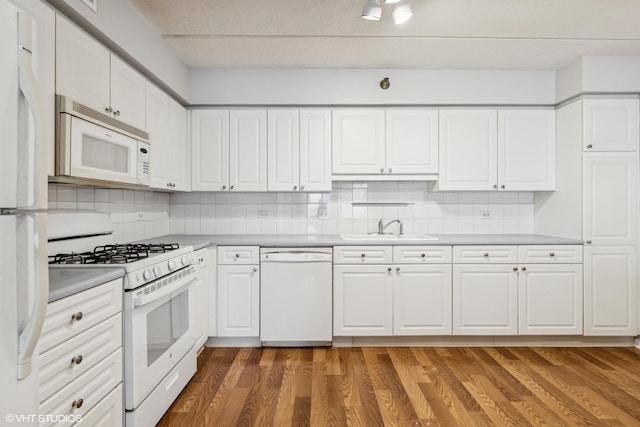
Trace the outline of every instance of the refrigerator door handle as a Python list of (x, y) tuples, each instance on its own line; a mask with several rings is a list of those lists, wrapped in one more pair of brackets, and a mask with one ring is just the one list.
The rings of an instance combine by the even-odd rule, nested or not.
[(49, 139), (45, 106), (41, 89), (33, 69), (32, 55), (32, 20), (28, 15), (22, 12), (18, 12), (19, 41), (18, 66), (19, 72), (18, 77), (20, 90), (23, 94), (29, 106), (34, 122), (34, 142), (29, 144), (20, 144), (18, 179), (18, 209), (46, 209), (47, 184), (47, 169), (46, 165), (48, 148), (47, 143)]
[(49, 288), (47, 255), (45, 250), (47, 233), (46, 222), (46, 214), (36, 213), (34, 214), (18, 215), (22, 224), (18, 227), (20, 232), (19, 238), (18, 257), (24, 257), (18, 272), (18, 283), (26, 283), (29, 289), (33, 289), (33, 304), (30, 316), (19, 337), (18, 352), (17, 379), (27, 378), (31, 372), (31, 361), (40, 337), (47, 309)]

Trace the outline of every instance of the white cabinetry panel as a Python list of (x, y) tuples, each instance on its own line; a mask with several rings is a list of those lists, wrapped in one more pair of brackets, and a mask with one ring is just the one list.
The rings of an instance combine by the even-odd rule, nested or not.
[(268, 189), (271, 191), (294, 191), (299, 189), (300, 183), (299, 175), (300, 169), (300, 144), (299, 113), (297, 109), (279, 109), (277, 110), (268, 110), (267, 114), (268, 120), (268, 136), (267, 140), (268, 148)]
[(218, 265), (218, 337), (259, 337), (259, 279), (260, 275), (258, 265)]
[(587, 99), (583, 101), (584, 151), (638, 151), (638, 134), (639, 130), (638, 103), (638, 99)]
[(424, 109), (386, 109), (386, 173), (401, 174), (434, 174), (438, 172), (438, 111), (434, 109), (430, 110)]
[(192, 110), (191, 115), (191, 172), (191, 187), (193, 191), (226, 191), (229, 187), (229, 110)]
[(184, 191), (190, 190), (189, 179), (189, 169), (190, 150), (188, 136), (187, 125), (188, 121), (186, 109), (171, 98), (169, 100), (169, 133), (168, 146), (169, 159), (168, 164), (169, 178), (171, 182), (173, 190)]
[(333, 111), (333, 155), (332, 169), (334, 174), (379, 174), (385, 172), (385, 113), (383, 109), (341, 109)]
[(145, 93), (146, 79), (136, 71), (117, 57), (111, 55), (111, 104), (115, 118), (131, 125), (139, 129), (146, 129), (145, 122), (145, 112), (146, 98)]
[(230, 139), (229, 150), (230, 190), (239, 191), (267, 191), (267, 145), (266, 110), (231, 110), (230, 115)]
[(148, 132), (150, 136), (150, 186), (153, 188), (166, 189), (170, 189), (168, 186), (169, 164), (171, 160), (169, 156), (169, 103), (169, 98), (165, 93), (153, 85), (148, 83), (147, 92), (147, 102), (146, 119), (148, 126)]
[(300, 114), (300, 157), (299, 161), (300, 185), (300, 190), (309, 191), (320, 191), (327, 192), (331, 190), (331, 111), (319, 109), (301, 109)]

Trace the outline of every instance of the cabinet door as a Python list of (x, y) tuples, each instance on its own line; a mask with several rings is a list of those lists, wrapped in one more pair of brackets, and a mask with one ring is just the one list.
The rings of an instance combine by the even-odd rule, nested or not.
[(318, 109), (301, 109), (300, 114), (300, 191), (308, 191), (327, 192), (331, 191), (331, 111)]
[(385, 114), (383, 109), (342, 109), (333, 111), (333, 126), (332, 170), (334, 174), (375, 174), (386, 173), (385, 164)]
[(483, 191), (497, 189), (497, 114), (496, 110), (441, 110), (439, 114), (439, 190), (479, 190)]
[(482, 265), (469, 264), (467, 265), (453, 265), (453, 335), (517, 335), (517, 281), (518, 273), (514, 269), (517, 265)]
[(172, 184), (172, 190), (189, 191), (189, 182), (187, 172), (189, 168), (188, 162), (189, 156), (189, 146), (187, 136), (187, 112), (185, 108), (172, 99), (169, 99), (169, 107), (168, 111), (169, 117), (169, 128), (168, 151), (169, 155), (167, 163), (169, 174), (169, 179)]
[(386, 113), (386, 167), (388, 173), (397, 174), (434, 174), (438, 172), (438, 110), (398, 109), (388, 109)]
[(520, 335), (582, 335), (583, 327), (583, 297), (582, 264), (529, 264), (520, 266), (518, 282), (518, 309), (519, 325), (518, 330)]
[(638, 99), (588, 99), (583, 101), (584, 127), (584, 151), (638, 151)]
[(267, 191), (267, 145), (266, 110), (232, 110), (230, 114), (230, 142), (229, 146), (230, 172), (230, 190), (239, 191)]
[(56, 92), (69, 97), (83, 105), (107, 114), (106, 110), (110, 107), (110, 52), (81, 30), (60, 15), (56, 15)]
[(229, 110), (192, 110), (191, 117), (191, 188), (194, 191), (228, 191), (229, 185)]
[(267, 112), (268, 122), (267, 126), (268, 132), (267, 142), (268, 162), (268, 191), (298, 191), (300, 184), (299, 179), (300, 151), (299, 113), (297, 109), (283, 109), (281, 110), (270, 110)]
[(209, 253), (207, 247), (194, 252), (196, 266), (197, 270), (196, 275), (196, 282), (193, 287), (194, 305), (196, 311), (195, 316), (195, 331), (198, 338), (195, 347), (200, 348), (206, 341), (208, 337), (209, 325), (209, 293), (211, 286), (209, 282), (210, 278), (209, 271)]
[(113, 110), (113, 114), (115, 118), (139, 129), (145, 130), (145, 87), (147, 84), (145, 78), (132, 68), (115, 56), (111, 55), (111, 106)]
[(452, 265), (435, 265), (402, 265), (394, 266), (393, 293), (393, 327), (394, 335), (450, 335), (452, 331)]
[(638, 160), (637, 153), (584, 153), (583, 158), (583, 238), (588, 244), (599, 245), (636, 245), (637, 216), (637, 182)]
[(555, 190), (555, 110), (529, 110), (515, 109), (513, 110), (499, 110), (498, 115), (498, 186), (500, 190), (513, 191), (550, 191)]
[(146, 111), (150, 146), (150, 187), (161, 189), (171, 189), (169, 182), (169, 163), (171, 162), (169, 148), (169, 137), (168, 133), (169, 129), (168, 123), (169, 119), (169, 100), (167, 95), (152, 84), (148, 84), (147, 91), (147, 107)]
[(259, 337), (259, 270), (257, 265), (239, 265), (235, 266), (222, 265), (218, 267), (218, 337)]
[(380, 265), (334, 265), (334, 317), (334, 336), (392, 336), (393, 309), (392, 298), (392, 273), (386, 270), (392, 266)]
[(595, 336), (634, 336), (638, 333), (636, 321), (637, 309), (637, 277), (637, 258), (636, 247), (631, 246), (607, 247), (584, 247), (584, 335)]

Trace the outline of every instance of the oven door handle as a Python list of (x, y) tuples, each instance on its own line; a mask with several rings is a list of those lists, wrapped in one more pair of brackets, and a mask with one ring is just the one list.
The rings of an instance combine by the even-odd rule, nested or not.
[(171, 285), (168, 285), (158, 291), (153, 292), (147, 295), (142, 295), (133, 298), (133, 307), (140, 307), (149, 304), (170, 294), (176, 295), (182, 292), (192, 285), (196, 280), (195, 274), (193, 274), (180, 280)]

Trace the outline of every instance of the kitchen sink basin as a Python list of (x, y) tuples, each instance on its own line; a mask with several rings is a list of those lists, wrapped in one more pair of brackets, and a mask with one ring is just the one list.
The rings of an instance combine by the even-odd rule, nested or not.
[(439, 238), (424, 234), (381, 234), (373, 233), (371, 234), (340, 234), (341, 240), (358, 240), (362, 241), (366, 240), (373, 241), (398, 240), (402, 240), (406, 241), (411, 240), (437, 240)]

